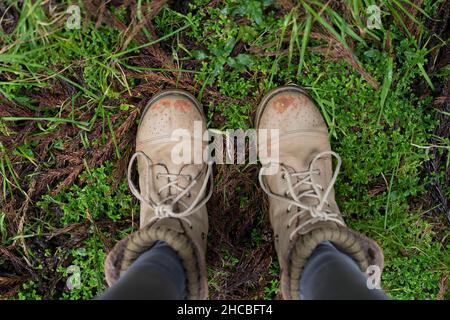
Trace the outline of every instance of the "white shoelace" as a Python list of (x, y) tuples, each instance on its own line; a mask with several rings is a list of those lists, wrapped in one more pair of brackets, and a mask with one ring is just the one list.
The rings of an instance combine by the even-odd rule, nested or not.
[[(309, 170), (290, 173), (286, 166), (279, 164), (288, 187), (288, 190), (284, 196), (279, 195), (272, 192), (264, 180), (264, 171), (265, 167), (261, 168), (259, 175), (259, 179), (261, 187), (269, 196), (282, 201), (289, 202), (287, 213), (289, 214), (293, 206), (302, 209), (292, 215), (287, 224), (288, 229), (294, 221), (305, 213), (309, 213), (312, 218), (297, 226), (290, 234), (291, 241), (295, 234), (307, 225), (315, 223), (319, 221), (332, 221), (344, 226), (343, 221), (339, 219), (339, 214), (331, 211), (324, 206), (328, 204), (327, 199), (337, 178), (342, 161), (339, 155), (332, 151), (325, 151), (316, 155), (309, 165)], [(314, 165), (316, 161), (326, 155), (334, 156), (337, 160), (337, 164), (330, 182), (327, 188), (322, 195), (320, 191), (324, 190), (323, 186), (317, 183), (313, 182), (312, 178), (313, 174), (320, 174), (319, 169), (314, 169)], [(301, 199), (307, 197), (319, 200), (317, 205), (309, 205), (302, 202)], [(307, 185), (311, 187), (301, 193), (294, 191), (302, 185)], [(297, 183), (293, 184), (292, 178), (301, 178)]]
[[(154, 210), (155, 217), (149, 221), (152, 222), (157, 219), (168, 217), (182, 219), (191, 226), (191, 222), (186, 217), (196, 211), (208, 201), (212, 194), (213, 177), (212, 174), (212, 164), (208, 163), (205, 177), (197, 196), (188, 207), (183, 201), (179, 201), (185, 196), (189, 196), (192, 188), (198, 181), (196, 178), (186, 174), (160, 173), (159, 176), (164, 176), (169, 178), (169, 182), (158, 190), (158, 195), (167, 188), (174, 187), (180, 192), (174, 195), (170, 195), (157, 202), (148, 197), (144, 197), (140, 191), (136, 187), (131, 178), (132, 167), (138, 156), (142, 157), (146, 160), (147, 170), (147, 181), (152, 175), (152, 168), (154, 165), (152, 161), (145, 153), (138, 151), (131, 157), (128, 168), (127, 177), (129, 187), (134, 196), (139, 200), (144, 202)], [(188, 186), (184, 188), (178, 185), (178, 177), (186, 177), (190, 182)], [(174, 209), (177, 202), (185, 207), (185, 210), (178, 212), (174, 212)], [(208, 184), (208, 179), (210, 182), (210, 186), (208, 194), (202, 199), (200, 199)], [(150, 186), (148, 182), (145, 184), (146, 188), (146, 194), (149, 194), (149, 190)]]

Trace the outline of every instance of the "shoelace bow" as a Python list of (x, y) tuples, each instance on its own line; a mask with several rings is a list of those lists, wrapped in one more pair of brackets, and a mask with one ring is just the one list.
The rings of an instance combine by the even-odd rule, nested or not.
[[(325, 151), (315, 156), (309, 166), (309, 170), (291, 173), (283, 164), (279, 164), (288, 187), (288, 190), (284, 196), (279, 195), (272, 192), (264, 180), (264, 166), (259, 173), (259, 179), (261, 187), (269, 196), (282, 201), (290, 203), (287, 210), (288, 215), (293, 207), (297, 207), (301, 209), (292, 215), (287, 224), (288, 228), (298, 218), (306, 213), (310, 214), (312, 218), (297, 226), (290, 234), (291, 241), (295, 234), (307, 225), (315, 223), (319, 221), (333, 221), (344, 226), (343, 221), (339, 219), (339, 214), (331, 211), (324, 206), (328, 204), (327, 199), (337, 178), (342, 161), (339, 155), (332, 151)], [(334, 156), (337, 160), (337, 164), (330, 182), (327, 188), (323, 194), (319, 191), (324, 191), (323, 186), (312, 181), (312, 176), (321, 172), (317, 169), (313, 169), (316, 161), (326, 155)], [(317, 205), (309, 205), (302, 202), (301, 199), (307, 197), (319, 200)], [(302, 185), (307, 185), (311, 187), (306, 190), (301, 192), (294, 191)], [(301, 179), (296, 183), (292, 183), (292, 178), (297, 179)]]
[[(139, 200), (144, 202), (154, 210), (155, 217), (149, 221), (151, 222), (157, 219), (170, 217), (181, 219), (188, 223), (191, 227), (191, 222), (186, 217), (196, 211), (208, 201), (212, 194), (213, 177), (212, 176), (212, 164), (208, 163), (207, 168), (206, 175), (199, 192), (196, 198), (195, 198), (188, 207), (183, 201), (179, 201), (185, 196), (189, 196), (191, 188), (199, 181), (195, 178), (187, 174), (159, 173), (159, 176), (164, 176), (169, 178), (169, 182), (158, 190), (158, 195), (164, 190), (171, 187), (175, 187), (179, 192), (178, 194), (170, 195), (157, 202), (149, 197), (144, 197), (140, 191), (136, 187), (131, 178), (132, 167), (138, 156), (142, 157), (146, 160), (147, 170), (147, 179), (152, 176), (153, 167), (154, 165), (152, 161), (145, 153), (138, 151), (131, 157), (128, 168), (127, 177), (129, 187), (134, 196)], [(183, 177), (188, 179), (190, 182), (188, 186), (184, 188), (178, 185), (178, 178)], [(178, 212), (174, 212), (174, 208), (177, 203), (185, 206), (185, 210)], [(206, 189), (208, 184), (208, 179), (210, 182), (210, 186), (208, 194), (202, 199), (201, 198), (203, 193)], [(146, 183), (146, 194), (149, 194), (149, 183)]]

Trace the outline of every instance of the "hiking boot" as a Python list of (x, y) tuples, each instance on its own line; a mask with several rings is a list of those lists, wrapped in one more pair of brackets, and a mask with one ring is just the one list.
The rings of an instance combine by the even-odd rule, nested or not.
[[(205, 205), (212, 193), (212, 166), (202, 161), (202, 152), (205, 142), (202, 141), (202, 135), (207, 126), (202, 108), (195, 98), (185, 91), (172, 89), (161, 92), (151, 99), (144, 110), (137, 133), (136, 146), (136, 153), (131, 157), (128, 169), (128, 181), (131, 191), (140, 201), (140, 229), (119, 242), (109, 254), (105, 262), (105, 271), (107, 283), (111, 286), (143, 252), (152, 247), (156, 241), (164, 241), (178, 253), (186, 272), (187, 299), (206, 299), (208, 295), (207, 278), (205, 259), (206, 244), (208, 229), (208, 219)], [(182, 161), (174, 161), (173, 150), (179, 150), (177, 146), (187, 150), (194, 150)], [(180, 129), (189, 135), (189, 139), (173, 140), (171, 136), (175, 129)], [(132, 181), (132, 168), (136, 159), (139, 178), (139, 191)], [(201, 128), (194, 133), (194, 128)]]
[[(259, 178), (262, 189), (269, 195), (269, 212), (271, 224), (274, 230), (275, 244), (281, 270), (280, 280), (281, 292), (284, 299), (299, 299), (299, 282), (304, 266), (316, 247), (323, 241), (330, 241), (341, 251), (352, 257), (357, 263), (362, 271), (368, 274), (368, 266), (373, 265), (379, 266), (380, 274), (383, 267), (383, 254), (378, 245), (372, 240), (348, 228), (345, 223), (335, 200), (334, 186), (341, 164), (341, 157), (331, 150), (326, 123), (312, 101), (302, 89), (296, 86), (291, 85), (274, 89), (264, 97), (258, 107), (256, 118), (256, 126), (259, 143), (268, 142), (268, 151), (264, 155), (259, 148), (260, 160), (263, 166), (260, 171)], [(279, 129), (279, 159), (270, 156), (278, 141), (267, 140), (260, 134), (258, 129)], [(271, 175), (265, 174), (266, 168), (274, 165), (279, 167)], [(332, 164), (333, 157), (337, 162), (333, 173)], [(372, 266), (371, 271), (376, 270)]]

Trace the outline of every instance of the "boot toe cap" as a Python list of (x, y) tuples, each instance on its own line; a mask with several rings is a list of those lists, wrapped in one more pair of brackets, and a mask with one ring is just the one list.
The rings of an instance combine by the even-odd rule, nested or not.
[(198, 122), (197, 126), (203, 130), (205, 129), (205, 121), (203, 115), (192, 100), (182, 95), (173, 94), (156, 100), (150, 103), (143, 114), (137, 133), (137, 142), (156, 139), (160, 137), (169, 137), (178, 129), (184, 129), (192, 135), (197, 122)]
[(267, 102), (260, 118), (259, 125), (260, 128), (271, 129), (279, 129), (280, 133), (301, 130), (327, 130), (325, 122), (319, 111), (309, 97), (299, 92), (291, 91), (286, 90), (273, 95)]

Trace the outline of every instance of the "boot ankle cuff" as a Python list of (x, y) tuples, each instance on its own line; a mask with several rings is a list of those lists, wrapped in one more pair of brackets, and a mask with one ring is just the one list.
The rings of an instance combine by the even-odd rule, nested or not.
[(369, 265), (377, 265), (382, 271), (384, 264), (384, 257), (381, 249), (375, 241), (345, 227), (337, 227), (335, 228), (321, 228), (313, 230), (307, 234), (299, 236), (290, 249), (288, 256), (287, 266), (281, 273), (281, 290), (282, 294), (285, 299), (300, 299), (300, 278), (307, 261), (319, 244), (325, 241), (329, 241), (338, 249), (351, 257), (358, 265), (363, 273), (365, 273)]
[(157, 240), (164, 241), (176, 251), (185, 269), (187, 282), (186, 287), (186, 294), (188, 299), (207, 299), (208, 295), (208, 289), (206, 271), (205, 253), (192, 242), (184, 233), (160, 226), (151, 225), (143, 228), (131, 234), (117, 243), (108, 255), (105, 261), (105, 276), (108, 286), (112, 286), (126, 271), (131, 264), (144, 252), (153, 246)]

